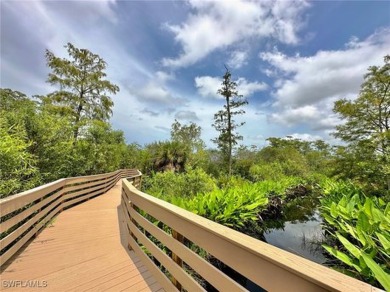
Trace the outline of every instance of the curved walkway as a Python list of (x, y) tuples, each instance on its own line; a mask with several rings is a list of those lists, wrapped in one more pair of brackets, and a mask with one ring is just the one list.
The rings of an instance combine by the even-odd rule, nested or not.
[(0, 290), (11, 291), (124, 291), (164, 291), (161, 287), (135, 254), (127, 249), (127, 244), (120, 227), (124, 228), (122, 218), (122, 211), (120, 206), (121, 190), (121, 182), (119, 182), (110, 190), (104, 194), (60, 213), (38, 236), (23, 249), (17, 253), (1, 271), (1, 277)]

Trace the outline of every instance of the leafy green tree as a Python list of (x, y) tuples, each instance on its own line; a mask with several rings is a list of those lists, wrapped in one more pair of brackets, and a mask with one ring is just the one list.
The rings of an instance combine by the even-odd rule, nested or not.
[(236, 132), (237, 128), (245, 124), (246, 122), (236, 123), (233, 118), (235, 116), (244, 114), (245, 112), (241, 107), (247, 103), (243, 96), (238, 94), (237, 87), (237, 83), (232, 80), (230, 71), (226, 67), (226, 72), (223, 77), (221, 87), (218, 91), (218, 94), (222, 95), (225, 99), (226, 103), (223, 107), (223, 109), (218, 111), (214, 116), (214, 122), (213, 127), (220, 133), (218, 137), (212, 140), (222, 152), (228, 164), (228, 176), (231, 176), (232, 172), (232, 160), (233, 148), (243, 137)]
[(77, 156), (74, 151), (74, 147), (73, 128), (71, 122), (65, 117), (59, 117), (50, 113), (47, 109), (40, 107), (36, 116), (31, 117), (30, 124), (31, 126), (27, 129), (29, 137), (33, 142), (30, 152), (38, 157), (38, 161), (37, 165), (40, 171), (44, 183), (49, 182), (64, 177), (76, 175), (74, 172), (76, 169), (72, 161), (77, 161)]
[(62, 177), (66, 177), (73, 174), (74, 167), (71, 163), (72, 159), (73, 143), (72, 126), (70, 122), (66, 117), (54, 115), (43, 105), (29, 98), (24, 94), (20, 92), (2, 88), (0, 101), (1, 107), (4, 111), (2, 115), (5, 118), (10, 129), (17, 129), (24, 134), (20, 135), (13, 130), (9, 133), (15, 134), (19, 137), (23, 136), (25, 141), (28, 145), (26, 151), (35, 158), (35, 166), (39, 171), (42, 184)]
[(142, 154), (143, 150), (139, 144), (135, 143), (131, 143), (131, 144), (126, 145), (125, 149), (122, 155), (120, 166), (121, 169), (128, 168), (136, 168), (142, 171), (143, 171), (144, 165), (144, 161), (143, 156)]
[(105, 79), (106, 75), (104, 71), (106, 68), (106, 62), (98, 55), (93, 53), (86, 49), (79, 49), (70, 43), (65, 46), (69, 55), (70, 59), (62, 58), (56, 56), (48, 50), (46, 50), (46, 56), (47, 64), (52, 70), (48, 77), (48, 82), (54, 85), (58, 85), (60, 89), (50, 94), (44, 99), (44, 103), (49, 104), (59, 112), (70, 115), (74, 128), (73, 133), (75, 140), (79, 135), (80, 128), (89, 120), (95, 120), (106, 121), (110, 116), (112, 112), (113, 102), (108, 94), (115, 94), (119, 91), (119, 87)]
[[(308, 175), (309, 168), (305, 154), (309, 152), (310, 148), (309, 142), (302, 141), (298, 139), (284, 138), (279, 138), (271, 137), (266, 140), (270, 142), (270, 145), (264, 148), (260, 151), (258, 155), (260, 160), (260, 164), (269, 164), (273, 165), (273, 168), (278, 169), (282, 171), (282, 175), (291, 176), (297, 176), (304, 177)], [(280, 165), (274, 165), (275, 163)], [(261, 169), (267, 169), (262, 167)]]
[(86, 138), (92, 146), (93, 151), (90, 152), (93, 153), (93, 157), (91, 160), (93, 163), (92, 172), (97, 173), (114, 171), (118, 169), (121, 163), (122, 155), (126, 148), (126, 146), (123, 132), (119, 130), (113, 130), (110, 124), (104, 122), (98, 121), (94, 121), (92, 126), (89, 130)]
[(335, 160), (334, 152), (334, 148), (322, 140), (311, 141), (310, 144), (311, 149), (305, 156), (307, 161), (310, 169), (313, 172), (319, 173), (326, 176), (331, 176), (334, 168)]
[(26, 140), (26, 134), (21, 125), (13, 125), (11, 129), (8, 126), (5, 118), (0, 115), (0, 167), (0, 198), (2, 198), (36, 186), (40, 183), (40, 178), (38, 170), (36, 166), (37, 162), (37, 158), (28, 152), (28, 148), (32, 143)]
[(206, 149), (201, 153), (205, 156), (204, 157), (200, 166), (205, 172), (214, 177), (217, 178), (221, 175), (225, 175), (225, 173), (223, 170), (226, 165), (225, 164), (222, 156), (220, 151), (216, 149)]
[(171, 125), (171, 140), (174, 141), (179, 142), (185, 145), (188, 145), (189, 150), (192, 152), (198, 151), (200, 148), (204, 147), (204, 143), (201, 138), (201, 127), (192, 122), (188, 125), (179, 123), (175, 118), (175, 122)]
[[(356, 153), (364, 153), (365, 161), (356, 161), (359, 163), (369, 162), (371, 171), (378, 174), (375, 180), (381, 180), (387, 184), (388, 191), (390, 188), (390, 170), (388, 165), (390, 164), (390, 54), (384, 57), (384, 65), (380, 67), (378, 66), (372, 66), (368, 68), (368, 73), (364, 76), (364, 80), (358, 98), (354, 100), (341, 99), (335, 102), (334, 110), (345, 122), (344, 124), (337, 126), (334, 136), (339, 138), (348, 143), (351, 150)], [(363, 172), (367, 164), (362, 169)]]
[(316, 181), (318, 179), (331, 174), (333, 170), (334, 158), (332, 147), (322, 140), (310, 141), (304, 141), (300, 139), (295, 139), (288, 135), (286, 138), (271, 137), (267, 139), (269, 145), (258, 151), (252, 159), (253, 163), (249, 169), (250, 178), (255, 181), (279, 178), (286, 176), (294, 176)]
[(171, 140), (174, 142), (178, 142), (182, 144), (187, 150), (188, 155), (186, 163), (186, 167), (193, 168), (200, 167), (204, 169), (208, 159), (207, 154), (205, 148), (205, 144), (201, 137), (201, 127), (196, 124), (197, 123), (192, 122), (188, 124), (181, 124), (179, 121), (175, 120), (171, 127)]
[(256, 163), (258, 150), (256, 146), (252, 145), (251, 147), (240, 145), (237, 150), (234, 156), (234, 164), (235, 174), (237, 174), (244, 178), (250, 179), (250, 168)]
[(34, 143), (29, 137), (27, 128), (31, 128), (31, 122), (29, 118), (35, 116), (36, 103), (28, 99), (26, 95), (20, 92), (9, 89), (0, 89), (0, 182), (0, 198), (37, 186), (41, 181), (41, 177), (39, 173), (37, 165), (38, 163), (37, 156), (30, 152)]

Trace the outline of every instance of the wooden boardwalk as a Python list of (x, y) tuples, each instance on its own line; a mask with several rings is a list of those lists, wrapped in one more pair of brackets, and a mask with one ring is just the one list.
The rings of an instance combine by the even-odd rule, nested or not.
[(62, 212), (31, 242), (23, 249), (17, 253), (1, 271), (1, 277), (0, 290), (9, 291), (158, 291), (164, 291), (159, 284), (135, 254), (127, 249), (127, 243), (120, 229), (124, 228), (120, 202), (121, 182), (118, 182), (113, 188), (106, 193)]

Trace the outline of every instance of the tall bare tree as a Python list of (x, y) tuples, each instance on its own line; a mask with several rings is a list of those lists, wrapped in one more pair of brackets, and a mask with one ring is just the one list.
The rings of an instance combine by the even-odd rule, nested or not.
[(219, 110), (214, 116), (214, 120), (213, 127), (219, 132), (219, 136), (212, 140), (222, 152), (228, 164), (228, 175), (231, 176), (232, 172), (232, 158), (234, 146), (238, 144), (238, 141), (243, 139), (243, 137), (237, 133), (236, 129), (246, 123), (244, 122), (236, 123), (233, 117), (237, 115), (241, 115), (246, 112), (241, 107), (248, 103), (237, 91), (237, 83), (232, 80), (231, 73), (227, 67), (225, 67), (226, 69), (221, 86), (217, 93), (223, 96), (226, 102), (222, 110)]

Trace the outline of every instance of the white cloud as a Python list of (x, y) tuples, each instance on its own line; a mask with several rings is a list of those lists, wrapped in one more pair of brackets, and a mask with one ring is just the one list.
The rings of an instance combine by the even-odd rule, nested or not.
[(290, 44), (295, 44), (299, 41), (297, 33), (302, 24), (301, 15), (304, 10), (310, 5), (305, 1), (270, 1), (249, 1), (245, 0), (227, 1), (200, 1), (190, 0), (188, 2), (193, 11), (188, 17), (186, 21), (180, 25), (173, 25), (167, 24), (166, 28), (172, 32), (175, 36), (175, 41), (182, 46), (182, 53), (176, 58), (171, 59), (167, 58), (163, 59), (164, 66), (178, 67), (187, 66), (195, 63), (215, 50), (223, 48), (244, 40), (248, 38), (265, 38), (272, 37), (283, 43)]
[[(71, 6), (67, 4), (69, 3), (63, 2), (64, 3), (59, 2), (45, 3), (47, 8), (51, 10), (51, 12), (56, 14), (60, 18), (66, 19), (66, 21), (73, 21), (77, 23), (83, 22), (89, 24), (93, 23), (97, 23), (103, 19), (110, 22), (115, 24), (118, 20), (114, 10), (114, 8), (116, 5), (116, 0), (101, 0), (97, 1), (91, 0), (85, 0), (83, 1), (73, 1)], [(37, 2), (43, 2), (42, 0)]]
[[(20, 87), (20, 79), (26, 80), (21, 87), (26, 89), (26, 94), (46, 94), (54, 89), (47, 84), (38, 89), (37, 82), (29, 75), (34, 75), (44, 84), (49, 71), (45, 64), (45, 48), (51, 51), (58, 57), (68, 57), (64, 45), (69, 42), (73, 43), (77, 48), (86, 48), (102, 57), (107, 63), (107, 75), (110, 80), (119, 80), (115, 83), (123, 81), (124, 76), (131, 76), (132, 82), (143, 78), (152, 76), (148, 69), (129, 53), (128, 49), (124, 47), (121, 40), (117, 38), (113, 32), (113, 24), (116, 20), (115, 8), (116, 2), (111, 0), (102, 0), (97, 3), (93, 1), (72, 1), (68, 2), (54, 1), (6, 1), (1, 3), (1, 9), (2, 25), (1, 33), (2, 47), (2, 59), (0, 63), (2, 75), (2, 82), (12, 85), (16, 83), (15, 89)], [(28, 54), (24, 51), (28, 50)]]
[(387, 54), (390, 46), (390, 29), (385, 29), (377, 32), (361, 42), (353, 36), (345, 45), (343, 49), (331, 51), (320, 51), (312, 56), (303, 57), (299, 55), (288, 56), (276, 50), (260, 54), (260, 57), (271, 65), (271, 72), (278, 72), (278, 79), (274, 81), (274, 90), (273, 95), (275, 99), (272, 108), (272, 113), (268, 114), (269, 121), (274, 122), (290, 127), (298, 125), (305, 126), (311, 130), (328, 135), (341, 121), (332, 110), (335, 101), (343, 97), (353, 98), (358, 95), (363, 78), (369, 66), (383, 64), (383, 56)]
[(244, 78), (239, 78), (237, 81), (237, 89), (239, 93), (245, 97), (247, 97), (253, 95), (255, 92), (262, 91), (266, 90), (268, 87), (266, 83), (262, 82), (256, 82), (258, 81), (253, 82), (249, 82)]
[(205, 97), (209, 97), (220, 98), (220, 96), (217, 92), (218, 90), (221, 86), (222, 79), (217, 77), (206, 76), (202, 76), (200, 77), (196, 77), (195, 80), (195, 85), (198, 90), (198, 92), (201, 96)]
[(277, 112), (270, 115), (271, 119), (279, 123), (284, 124), (288, 126), (289, 125), (301, 123), (306, 123), (306, 122), (314, 120), (319, 117), (320, 114), (318, 109), (315, 106), (309, 105), (297, 108), (287, 108), (282, 110), (284, 111)]
[(158, 82), (164, 83), (168, 81), (173, 80), (175, 79), (175, 75), (174, 77), (173, 73), (169, 73), (162, 71), (157, 71), (155, 74), (155, 76)]
[(296, 125), (306, 125), (310, 130), (317, 131), (334, 130), (335, 126), (339, 125), (340, 121), (336, 114), (333, 113), (332, 110), (335, 99), (330, 99), (314, 105), (307, 105), (296, 107), (294, 108), (290, 106), (282, 107), (274, 107), (275, 111), (269, 114), (268, 117), (269, 121), (278, 123), (288, 127), (292, 127)]
[(306, 57), (296, 56), (291, 57), (277, 51), (261, 53), (260, 57), (271, 64), (273, 69), (277, 69), (284, 78), (279, 80), (274, 93), (276, 100), (276, 104), (284, 106), (300, 106), (314, 104), (318, 102), (335, 96), (342, 97), (357, 94), (368, 67), (374, 65), (383, 63), (383, 56), (389, 53), (388, 49), (390, 46), (390, 29), (377, 32), (363, 41), (359, 42), (354, 38), (348, 43), (345, 49), (332, 51), (319, 51), (315, 55)]
[(248, 54), (248, 52), (244, 51), (235, 51), (231, 53), (230, 59), (227, 64), (231, 67), (235, 69), (241, 68), (243, 66), (247, 64)]
[[(222, 79), (218, 77), (205, 76), (195, 77), (195, 85), (198, 90), (198, 92), (201, 96), (205, 97), (222, 98), (217, 92), (220, 87), (221, 87)], [(236, 80), (238, 93), (244, 96), (244, 97), (248, 97), (252, 95), (256, 92), (266, 90), (268, 87), (266, 83), (260, 82), (254, 81), (256, 82), (249, 82), (244, 78), (241, 77)]]
[(310, 141), (323, 140), (323, 137), (319, 136), (320, 135), (315, 135), (307, 133), (294, 133), (294, 134), (287, 135), (290, 136), (295, 139), (299, 139), (305, 141)]
[(186, 100), (173, 95), (168, 89), (163, 86), (152, 81), (150, 81), (144, 86), (139, 89), (135, 90), (129, 89), (137, 97), (140, 102), (158, 105), (172, 105), (170, 104), (180, 105), (185, 104)]
[(181, 120), (185, 120), (195, 122), (195, 121), (199, 121), (199, 119), (197, 115), (194, 111), (179, 111), (175, 114), (175, 118)]

